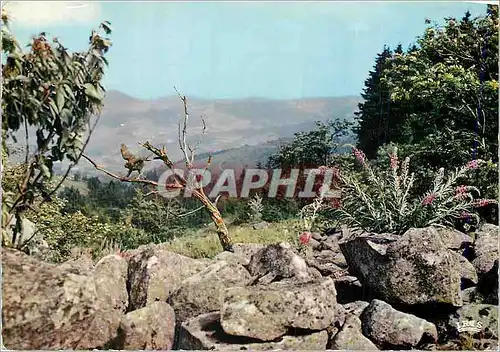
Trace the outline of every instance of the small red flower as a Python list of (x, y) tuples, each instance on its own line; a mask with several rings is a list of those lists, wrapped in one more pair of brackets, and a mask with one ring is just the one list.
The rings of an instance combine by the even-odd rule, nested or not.
[(299, 240), (302, 245), (307, 245), (312, 237), (312, 234), (309, 232), (305, 231), (299, 236)]
[(341, 207), (341, 200), (338, 198), (333, 198), (332, 201), (332, 207), (335, 209), (337, 209)]
[(435, 199), (436, 198), (434, 194), (430, 194), (428, 195), (423, 199), (422, 204), (425, 205), (430, 205)]
[(474, 203), (474, 206), (477, 207), (482, 207), (486, 206), (490, 204), (491, 204), (493, 203), (489, 200), (485, 199), (481, 199)]
[(365, 156), (364, 152), (356, 148), (353, 148), (353, 153), (357, 161), (361, 164), (365, 164), (366, 160), (366, 156)]
[(467, 191), (467, 186), (463, 185), (462, 185), (458, 187), (457, 186), (456, 193), (455, 197), (460, 200), (465, 198), (465, 194)]
[(469, 169), (476, 169), (478, 166), (478, 162), (477, 160), (473, 160), (469, 162), (466, 167)]
[(390, 154), (390, 164), (392, 169), (396, 169), (398, 166), (398, 161), (399, 163), (397, 155), (393, 154)]

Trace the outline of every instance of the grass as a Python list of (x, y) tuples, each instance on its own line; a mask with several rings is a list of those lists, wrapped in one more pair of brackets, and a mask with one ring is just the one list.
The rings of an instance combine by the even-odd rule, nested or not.
[[(289, 220), (275, 223), (270, 223), (268, 228), (254, 230), (250, 224), (238, 225), (227, 225), (234, 243), (246, 243), (269, 244), (280, 242), (287, 242), (291, 244), (297, 244), (298, 235), (301, 228), (301, 224), (299, 220)], [(222, 251), (217, 235), (212, 225), (205, 226), (205, 228), (191, 234), (186, 234), (181, 237), (166, 243), (162, 247), (173, 252), (193, 258), (213, 258)]]

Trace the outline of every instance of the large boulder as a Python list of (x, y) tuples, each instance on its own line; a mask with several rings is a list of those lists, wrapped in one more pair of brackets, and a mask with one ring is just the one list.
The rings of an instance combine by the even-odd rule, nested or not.
[(153, 246), (149, 246), (135, 251), (133, 255), (129, 258), (128, 267), (128, 278), (130, 290), (129, 295), (129, 310), (133, 310), (141, 308), (152, 302), (158, 301), (162, 301), (166, 302), (171, 294), (177, 289), (183, 280), (203, 270), (207, 267), (206, 263), (159, 248)]
[(348, 263), (350, 272), (360, 280), (365, 288), (376, 297), (380, 298), (389, 303), (399, 305), (422, 305), (431, 306), (435, 309), (442, 305), (447, 308), (462, 305), (461, 292), (461, 261), (444, 244), (435, 228), (408, 229), (401, 237), (388, 234), (363, 234), (341, 243), (340, 246)]
[[(67, 267), (54, 265), (39, 261), (15, 250), (2, 248), (3, 286), (2, 332), (4, 345), (10, 349), (40, 350), (45, 349), (90, 349), (103, 347), (116, 336), (122, 313), (112, 304), (110, 298), (100, 299), (95, 279), (90, 271), (86, 274), (76, 273)], [(119, 286), (109, 291), (120, 291)], [(116, 281), (108, 284), (116, 285)]]
[(298, 336), (283, 336), (276, 341), (270, 342), (263, 342), (248, 338), (229, 335), (225, 333), (220, 325), (220, 316), (219, 312), (213, 312), (198, 316), (182, 323), (179, 335), (179, 349), (184, 350), (225, 350), (229, 351), (248, 350), (325, 350), (328, 342), (328, 333), (324, 330), (319, 332)]
[(491, 224), (484, 224), (476, 233), (476, 238), (473, 245), (474, 253), (474, 258), (472, 262), (477, 272), (479, 279), (479, 292), (484, 296), (486, 301), (493, 304), (498, 304), (498, 283), (499, 279), (498, 272), (498, 262), (499, 254), (498, 252), (499, 230), (498, 226)]
[(290, 328), (301, 329), (316, 331), (324, 330), (335, 322), (336, 314), (336, 292), (333, 280), (328, 277), (314, 282), (305, 283), (281, 282), (276, 282), (266, 286), (262, 285), (254, 286), (229, 288), (225, 292), (221, 312), (221, 325), (227, 334), (258, 339), (264, 341), (271, 341), (286, 334)]
[(246, 267), (254, 279), (254, 283), (266, 284), (286, 278), (293, 278), (300, 281), (306, 281), (312, 278), (305, 260), (299, 255), (293, 249), (288, 243), (280, 243), (266, 246), (253, 254), (248, 265)]
[(251, 243), (235, 243), (234, 245), (233, 243), (233, 248), (234, 254), (244, 258), (249, 262), (252, 256), (260, 250), (266, 247), (267, 246), (263, 244)]
[(464, 233), (452, 228), (446, 228), (438, 227), (436, 229), (440, 236), (445, 246), (449, 249), (457, 251), (463, 251), (467, 249), (471, 245), (473, 241), (472, 237)]
[(356, 315), (354, 316), (360, 317), (364, 310), (369, 306), (369, 302), (363, 301), (359, 300), (361, 301), (356, 301), (345, 304), (343, 304), (343, 306), (347, 314)]
[(333, 338), (331, 344), (331, 349), (336, 350), (367, 350), (371, 351), (378, 350), (377, 346), (369, 339), (363, 335), (362, 330), (362, 325), (360, 320), (357, 316), (353, 315), (348, 315), (342, 328)]
[(128, 306), (128, 294), (126, 285), (128, 273), (128, 268), (127, 261), (119, 255), (109, 255), (104, 257), (97, 262), (93, 271), (97, 293), (101, 300), (104, 300), (110, 306), (122, 312), (125, 312)]
[(448, 323), (448, 336), (451, 338), (457, 338), (460, 334), (469, 332), (472, 335), (482, 338), (498, 340), (498, 313), (499, 308), (497, 306), (486, 304), (470, 304), (460, 308), (455, 312), (449, 316)]
[(225, 289), (234, 286), (244, 286), (248, 284), (252, 278), (246, 269), (241, 265), (220, 260), (209, 266), (204, 270), (186, 279), (180, 283), (179, 287), (170, 297), (169, 301), (175, 311), (177, 321), (181, 322), (187, 319), (195, 317), (201, 314), (220, 310), (222, 295)]
[(483, 275), (490, 271), (494, 264), (494, 261), (498, 259), (498, 227), (490, 224), (487, 224), (482, 226), (480, 230), (476, 232), (476, 238), (473, 245), (474, 253), (474, 258), (473, 263), (479, 275)]
[(175, 326), (175, 315), (173, 310), (166, 302), (154, 302), (147, 306), (128, 313), (122, 317), (119, 330), (119, 334), (111, 347), (114, 349), (129, 350), (171, 350), (174, 342)]
[(393, 348), (394, 349), (404, 349), (413, 348), (421, 344), (431, 342), (436, 342), (438, 337), (437, 333), (437, 329), (435, 325), (425, 320), (412, 315), (395, 310), (388, 304), (379, 300), (373, 300), (367, 308), (366, 307), (361, 315), (363, 334), (372, 340), (379, 347), (383, 349)]

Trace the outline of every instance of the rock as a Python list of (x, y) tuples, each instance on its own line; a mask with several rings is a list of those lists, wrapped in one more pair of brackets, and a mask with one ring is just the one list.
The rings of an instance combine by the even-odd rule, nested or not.
[(340, 268), (347, 268), (347, 264), (343, 255), (340, 251), (336, 252), (335, 252), (331, 250), (323, 250), (319, 252), (315, 252), (314, 255), (315, 260), (324, 265), (327, 264), (332, 264)]
[(105, 300), (107, 305), (124, 313), (128, 306), (128, 294), (126, 284), (128, 272), (128, 268), (127, 261), (123, 258), (117, 255), (108, 255), (100, 260), (96, 265), (93, 272), (97, 293), (101, 300)]
[(323, 276), (343, 276), (346, 271), (333, 263), (327, 260), (319, 260), (313, 257), (308, 257), (305, 259), (308, 266), (315, 269)]
[(225, 292), (221, 312), (221, 324), (225, 332), (230, 335), (254, 338), (264, 341), (271, 341), (286, 334), (289, 328), (304, 329), (318, 331), (323, 330), (335, 322), (336, 316), (335, 308), (336, 304), (336, 294), (334, 282), (329, 278), (324, 278), (316, 282), (302, 283), (292, 283), (276, 282), (266, 286), (254, 286), (229, 288)]
[(474, 267), (466, 258), (459, 254), (454, 252), (450, 252), (454, 255), (460, 264), (461, 284), (461, 288), (463, 289), (474, 286), (478, 283), (478, 276)]
[(234, 243), (233, 246), (234, 254), (244, 258), (248, 260), (248, 262), (249, 262), (252, 256), (257, 252), (262, 249), (266, 247), (266, 246), (262, 244), (250, 243)]
[(129, 294), (130, 304), (129, 310), (135, 310), (143, 307), (157, 300), (166, 302), (168, 298), (178, 287), (183, 280), (203, 270), (208, 266), (205, 263), (171, 252), (153, 247), (147, 247), (137, 252), (129, 259), (128, 271), (130, 290)]
[(411, 229), (401, 236), (396, 236), (388, 234), (374, 235), (361, 235), (353, 239), (339, 243), (349, 265), (349, 271), (360, 280), (367, 291), (391, 304), (406, 305), (423, 305), (432, 306), (433, 310), (441, 308), (447, 309), (451, 306), (461, 306), (461, 264), (453, 252), (446, 248), (435, 228), (430, 227), (421, 229)]
[(250, 262), (246, 267), (257, 283), (266, 284), (278, 279), (289, 278), (293, 278), (303, 282), (311, 279), (305, 260), (296, 253), (288, 243), (281, 243), (279, 244), (273, 244), (263, 248), (258, 251), (251, 257)]
[(343, 306), (347, 314), (351, 314), (360, 317), (362, 313), (369, 305), (369, 303), (365, 301), (361, 301), (350, 302), (352, 303), (343, 304)]
[(49, 349), (90, 349), (103, 347), (111, 340), (115, 338), (120, 321), (121, 313), (109, 305), (106, 300), (98, 297), (95, 280), (91, 274), (76, 274), (63, 267), (39, 261), (13, 249), (2, 248), (3, 292), (3, 328), (2, 332), (4, 345), (10, 349), (38, 350)]
[(325, 237), (321, 234), (317, 232), (313, 232), (312, 235), (312, 239), (313, 239), (318, 242), (322, 242), (323, 241), (327, 238)]
[(181, 322), (198, 315), (214, 311), (219, 311), (224, 290), (230, 287), (247, 285), (252, 279), (249, 273), (243, 266), (223, 261), (218, 261), (197, 274), (186, 279), (181, 283), (179, 287), (171, 296), (169, 300), (176, 314), (176, 321)]
[(214, 260), (221, 261), (225, 261), (230, 263), (237, 264), (245, 266), (249, 264), (249, 259), (231, 252), (225, 251), (223, 251), (216, 256), (215, 255)]
[(457, 250), (464, 249), (468, 247), (472, 244), (472, 238), (468, 235), (457, 230), (456, 229), (448, 228), (437, 227), (436, 229), (440, 236), (444, 244), (448, 249)]
[(483, 275), (478, 287), (478, 291), (485, 297), (484, 303), (498, 305), (498, 288), (499, 282), (498, 278), (499, 262), (497, 258), (494, 263), (493, 267), (490, 271)]
[(363, 299), (363, 288), (361, 284), (357, 278), (353, 276), (349, 276), (347, 275), (334, 280), (337, 293), (337, 301), (342, 304), (358, 301)]
[(321, 249), (328, 250), (330, 250), (336, 253), (340, 252), (339, 241), (338, 237), (336, 236), (327, 236), (325, 240), (321, 242)]
[(404, 349), (413, 348), (422, 343), (431, 342), (437, 342), (437, 330), (435, 325), (413, 315), (397, 311), (388, 304), (380, 300), (374, 299), (370, 304), (363, 312), (361, 316), (363, 334), (372, 340), (379, 348), (386, 349)]
[(472, 303), (478, 303), (480, 302), (476, 302), (477, 298), (477, 287), (471, 287), (464, 289), (461, 293), (463, 302), (465, 306), (466, 305)]
[(366, 337), (362, 333), (361, 328), (361, 322), (359, 318), (353, 315), (347, 315), (345, 323), (339, 333), (335, 335), (332, 341), (330, 349), (339, 350), (378, 350), (377, 346)]
[(319, 332), (301, 336), (283, 336), (279, 341), (267, 342), (259, 342), (251, 339), (232, 336), (225, 334), (220, 325), (220, 316), (219, 312), (213, 312), (204, 314), (185, 322), (181, 325), (180, 334), (179, 349), (184, 350), (225, 350), (229, 351), (244, 350), (325, 350), (328, 342), (328, 335), (326, 331)]
[(87, 250), (77, 247), (76, 247), (71, 250), (71, 254), (69, 259), (59, 264), (59, 269), (66, 270), (75, 274), (80, 275), (87, 275), (94, 270), (93, 260), (91, 253)]
[(498, 304), (498, 283), (499, 279), (498, 272), (498, 260), (499, 256), (498, 251), (498, 243), (499, 239), (498, 234), (498, 226), (491, 224), (484, 224), (476, 234), (476, 239), (474, 243), (474, 255), (475, 257), (472, 263), (476, 270), (479, 278), (479, 282), (478, 289), (482, 295), (486, 297), (486, 301), (493, 304)]
[(316, 250), (320, 248), (321, 247), (321, 243), (317, 240), (313, 238), (311, 238), (308, 243), (308, 247), (309, 246), (314, 250)]
[(166, 302), (154, 302), (147, 306), (128, 313), (122, 317), (119, 330), (120, 332), (115, 344), (112, 348), (124, 350), (171, 350), (173, 345), (175, 330), (175, 319), (174, 310)]
[(258, 230), (267, 228), (269, 227), (269, 223), (265, 221), (261, 221), (261, 222), (256, 223), (252, 225), (252, 227), (254, 230)]
[(498, 259), (498, 233), (482, 232), (478, 232), (477, 237), (474, 243), (474, 254), (475, 258), (472, 262), (476, 269), (479, 276), (481, 276), (485, 274), (491, 270), (494, 264), (494, 261)]
[(472, 334), (482, 338), (498, 340), (498, 306), (483, 304), (470, 304), (460, 308), (453, 314), (449, 316), (448, 323), (448, 332), (450, 337), (458, 337), (460, 334), (459, 325), (463, 332), (470, 331)]

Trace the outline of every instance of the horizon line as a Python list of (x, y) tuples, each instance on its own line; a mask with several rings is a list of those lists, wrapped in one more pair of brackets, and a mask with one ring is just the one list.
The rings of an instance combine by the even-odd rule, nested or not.
[[(308, 96), (289, 98), (278, 98), (253, 96), (241, 97), (226, 98), (204, 97), (197, 96), (193, 95), (183, 94), (189, 99), (209, 101), (220, 101), (243, 100), (258, 100), (281, 101), (310, 100), (315, 100), (333, 98), (357, 98), (361, 100), (363, 99), (360, 92), (357, 94), (335, 95), (313, 96)], [(117, 93), (125, 96), (132, 99), (146, 101), (151, 101), (160, 100), (168, 98), (175, 98), (179, 96), (175, 92), (170, 95), (163, 95), (149, 98), (139, 97), (133, 95), (122, 91), (118, 89), (106, 89), (106, 96), (110, 93)]]

